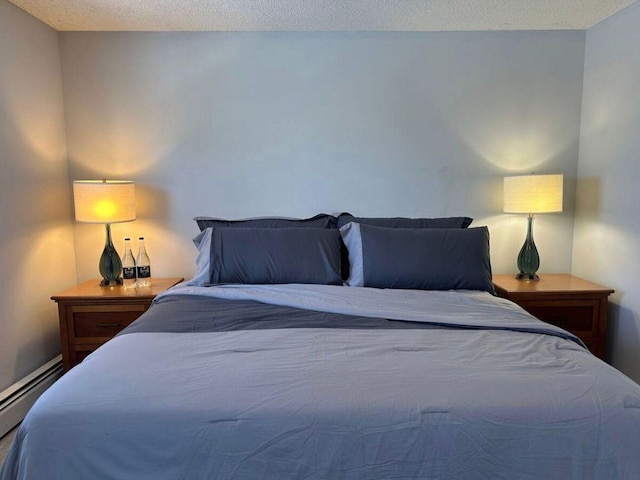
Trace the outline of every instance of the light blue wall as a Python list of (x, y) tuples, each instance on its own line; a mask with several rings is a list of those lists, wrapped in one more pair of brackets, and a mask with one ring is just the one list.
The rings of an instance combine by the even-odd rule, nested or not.
[[(136, 179), (139, 195), (139, 221), (113, 227), (119, 247), (125, 235), (145, 235), (156, 275), (192, 274), (195, 254), (189, 240), (197, 231), (191, 218), (199, 214), (232, 217), (267, 215), (303, 216), (346, 210), (358, 215), (396, 215), (419, 216), (468, 215), (491, 228), (493, 265), (496, 272), (515, 272), (515, 258), (525, 236), (526, 219), (502, 214), (502, 177), (508, 173), (565, 173), (565, 212), (537, 218), (536, 239), (542, 256), (541, 272), (570, 271), (585, 32), (459, 32), (447, 33), (60, 33), (70, 169), (73, 178), (119, 177)], [(91, 226), (76, 226), (78, 278), (94, 277), (102, 232)]]
[(613, 365), (640, 382), (640, 261), (640, 200), (638, 183), (640, 175), (640, 5), (637, 3), (588, 30), (586, 40), (580, 147), (579, 174), (573, 262), (573, 272), (615, 289), (611, 319), (611, 348)]
[(71, 204), (65, 140), (58, 33), (5, 0), (0, 0), (0, 265), (2, 273), (0, 277), (0, 391), (58, 354), (60, 350), (57, 310), (50, 296), (76, 282), (73, 238), (70, 209)]

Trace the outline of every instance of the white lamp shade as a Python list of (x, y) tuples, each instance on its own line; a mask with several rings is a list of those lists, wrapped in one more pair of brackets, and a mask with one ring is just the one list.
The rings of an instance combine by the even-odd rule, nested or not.
[(554, 175), (532, 175), (508, 177), (504, 177), (504, 206), (503, 211), (506, 213), (520, 213), (529, 214), (561, 212), (563, 207), (563, 174), (556, 174)]
[(135, 183), (131, 181), (107, 180), (79, 180), (73, 182), (75, 213), (76, 221), (86, 223), (115, 223), (132, 221), (136, 219), (135, 202)]

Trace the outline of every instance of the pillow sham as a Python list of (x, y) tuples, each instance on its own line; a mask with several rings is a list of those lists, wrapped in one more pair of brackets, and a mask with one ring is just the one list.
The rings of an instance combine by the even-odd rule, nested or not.
[[(340, 235), (338, 229), (306, 228), (209, 228), (211, 231), (209, 245), (209, 284), (265, 284), (304, 283), (342, 285), (342, 280), (340, 273)], [(201, 246), (206, 246), (206, 241), (200, 241)]]
[(489, 250), (489, 232), (486, 226), (467, 229), (423, 229), (387, 228), (360, 224), (351, 222), (340, 229), (343, 240), (348, 250), (351, 269), (347, 281), (347, 285), (383, 288), (446, 290), (454, 289), (481, 290), (495, 294), (492, 279)]
[(196, 272), (192, 278), (185, 283), (186, 286), (203, 286), (209, 284), (211, 279), (210, 257), (211, 243), (211, 235), (213, 228), (207, 228), (191, 239), (198, 250), (198, 255), (196, 259)]
[(391, 228), (466, 228), (472, 223), (473, 219), (468, 217), (453, 217), (431, 218), (416, 218), (394, 217), (355, 217), (349, 213), (343, 212), (337, 218), (337, 227), (340, 228), (348, 223), (353, 222), (360, 224)]
[(237, 220), (228, 220), (209, 217), (195, 217), (194, 219), (202, 232), (209, 227), (219, 228), (223, 227), (244, 228), (337, 228), (337, 218), (328, 214), (318, 214), (316, 216), (304, 219), (300, 219), (280, 217), (265, 217)]

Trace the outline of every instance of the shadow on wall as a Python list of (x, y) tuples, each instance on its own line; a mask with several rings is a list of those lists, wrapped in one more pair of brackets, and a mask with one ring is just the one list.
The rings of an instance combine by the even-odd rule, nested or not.
[[(625, 371), (625, 365), (640, 364), (640, 352), (637, 348), (638, 340), (640, 337), (640, 331), (637, 329), (640, 324), (640, 316), (632, 310), (617, 303), (609, 302), (609, 316), (607, 338), (607, 352), (606, 359), (607, 363), (614, 365), (628, 376), (633, 372)], [(623, 365), (620, 361), (621, 357), (625, 360)]]
[(144, 185), (136, 182), (136, 214), (137, 218), (152, 219), (157, 222), (159, 221), (166, 222), (170, 219), (170, 204), (167, 192), (163, 189), (149, 185)]
[(577, 180), (576, 189), (577, 209), (576, 213), (583, 218), (591, 218), (593, 219), (599, 217), (602, 209), (602, 180), (598, 177), (591, 177), (589, 178), (580, 178)]

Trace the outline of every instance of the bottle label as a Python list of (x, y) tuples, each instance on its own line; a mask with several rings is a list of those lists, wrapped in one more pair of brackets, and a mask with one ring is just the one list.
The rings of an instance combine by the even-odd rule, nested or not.
[(150, 273), (150, 266), (138, 266), (137, 269), (137, 277), (140, 278), (150, 278), (151, 274)]
[(136, 268), (134, 267), (123, 267), (123, 279), (128, 280), (135, 280), (136, 278)]

